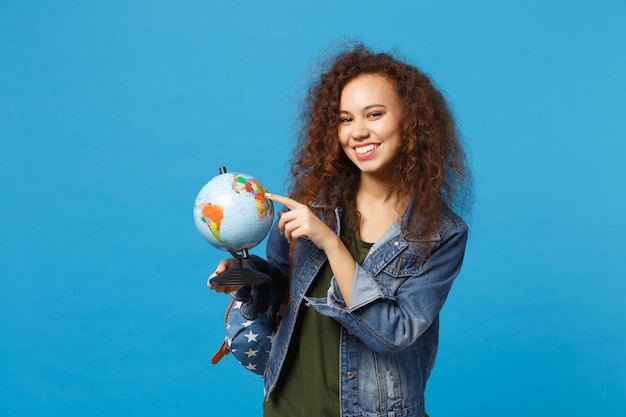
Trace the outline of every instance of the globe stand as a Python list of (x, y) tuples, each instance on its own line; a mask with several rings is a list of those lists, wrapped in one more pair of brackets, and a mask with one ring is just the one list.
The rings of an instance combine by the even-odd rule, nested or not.
[(253, 285), (265, 283), (270, 280), (270, 276), (268, 275), (243, 265), (243, 261), (249, 259), (248, 249), (242, 249), (241, 255), (236, 252), (231, 252), (231, 255), (237, 260), (238, 266), (230, 268), (223, 273), (215, 277), (210, 279), (211, 284), (218, 285)]

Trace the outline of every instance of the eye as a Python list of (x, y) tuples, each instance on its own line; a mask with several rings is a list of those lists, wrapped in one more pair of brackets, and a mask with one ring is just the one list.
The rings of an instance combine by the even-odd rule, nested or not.
[(340, 123), (344, 124), (347, 123), (351, 122), (352, 120), (352, 118), (350, 117), (344, 116), (346, 117), (340, 117)]
[(381, 117), (383, 114), (382, 112), (376, 111), (368, 114), (368, 118), (374, 119), (377, 118)]

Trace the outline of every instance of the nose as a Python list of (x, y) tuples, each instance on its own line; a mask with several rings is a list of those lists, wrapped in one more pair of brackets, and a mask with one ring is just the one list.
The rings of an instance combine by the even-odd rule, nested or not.
[(353, 123), (353, 128), (351, 134), (352, 138), (356, 140), (361, 140), (367, 138), (369, 135), (369, 130), (366, 125), (365, 121), (361, 118), (356, 118)]

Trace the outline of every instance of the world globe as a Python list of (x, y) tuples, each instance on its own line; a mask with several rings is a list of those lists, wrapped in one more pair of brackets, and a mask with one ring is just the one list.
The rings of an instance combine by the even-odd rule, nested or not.
[(213, 246), (226, 252), (236, 252), (255, 247), (265, 239), (273, 223), (274, 209), (272, 201), (265, 198), (266, 188), (255, 178), (250, 175), (240, 172), (224, 172), (211, 179), (207, 184), (202, 187), (196, 198), (194, 206), (194, 215), (195, 225), (204, 239)]

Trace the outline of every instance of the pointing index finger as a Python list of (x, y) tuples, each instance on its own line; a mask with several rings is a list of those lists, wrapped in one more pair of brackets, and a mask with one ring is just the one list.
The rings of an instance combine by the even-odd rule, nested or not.
[(282, 205), (290, 209), (294, 209), (300, 205), (298, 202), (288, 197), (283, 196), (266, 192), (265, 197)]

